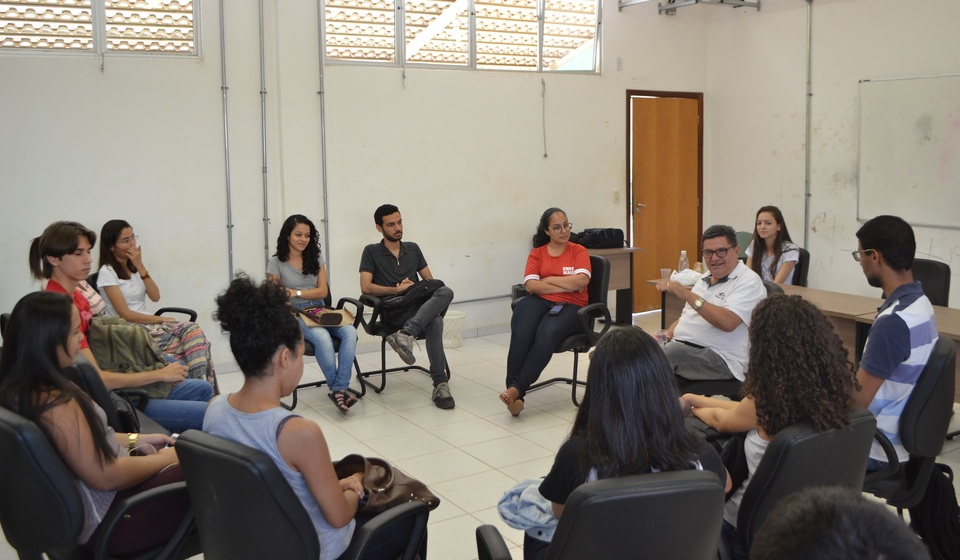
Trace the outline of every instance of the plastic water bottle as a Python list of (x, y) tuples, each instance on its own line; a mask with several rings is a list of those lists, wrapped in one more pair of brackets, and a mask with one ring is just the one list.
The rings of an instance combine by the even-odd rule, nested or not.
[(680, 258), (678, 263), (677, 272), (679, 273), (689, 268), (689, 262), (686, 250), (682, 250)]

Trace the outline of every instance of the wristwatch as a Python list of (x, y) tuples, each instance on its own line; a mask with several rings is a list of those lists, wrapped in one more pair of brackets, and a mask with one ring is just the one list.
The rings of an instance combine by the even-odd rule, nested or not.
[(702, 297), (698, 297), (693, 304), (693, 307), (698, 311), (702, 308), (704, 303), (704, 299)]
[(302, 291), (300, 290), (296, 290), (295, 294), (299, 299), (302, 295)]

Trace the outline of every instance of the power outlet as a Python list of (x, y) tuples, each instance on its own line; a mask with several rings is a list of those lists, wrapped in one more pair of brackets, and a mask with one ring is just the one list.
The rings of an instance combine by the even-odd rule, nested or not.
[(615, 190), (613, 194), (613, 202), (615, 203), (619, 203), (620, 201), (620, 192), (617, 190)]

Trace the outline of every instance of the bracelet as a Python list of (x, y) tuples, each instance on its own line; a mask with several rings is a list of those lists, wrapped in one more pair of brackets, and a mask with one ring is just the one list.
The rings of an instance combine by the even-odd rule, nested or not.
[(128, 451), (132, 451), (137, 447), (137, 443), (139, 434), (137, 433), (128, 433)]
[(151, 276), (148, 271), (143, 273), (141, 273), (141, 279), (144, 280), (151, 278)]

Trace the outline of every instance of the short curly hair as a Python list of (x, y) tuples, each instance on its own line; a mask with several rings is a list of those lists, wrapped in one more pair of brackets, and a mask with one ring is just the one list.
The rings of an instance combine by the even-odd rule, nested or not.
[(794, 423), (807, 422), (819, 431), (846, 427), (849, 423), (848, 414), (854, 403), (854, 395), (859, 389), (853, 364), (847, 358), (847, 353), (829, 321), (816, 306), (796, 295), (774, 294), (761, 301), (754, 310), (749, 331), (749, 364), (742, 393), (755, 399), (758, 424), (770, 435)]

